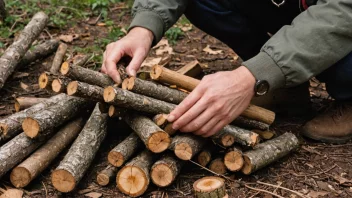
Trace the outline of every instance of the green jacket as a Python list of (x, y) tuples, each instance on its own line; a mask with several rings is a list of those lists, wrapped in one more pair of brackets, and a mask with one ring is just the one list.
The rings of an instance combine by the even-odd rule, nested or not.
[[(284, 26), (264, 44), (258, 55), (244, 62), (243, 65), (249, 69), (257, 79), (268, 81), (272, 90), (284, 87), (291, 87), (304, 82), (317, 75), (341, 59), (352, 51), (352, 0), (318, 0), (317, 5), (311, 7), (297, 16), (293, 21), (291, 25)], [(154, 43), (158, 42), (167, 29), (171, 27), (185, 11), (188, 0), (136, 0), (133, 7), (133, 12), (134, 18), (131, 24), (130, 29), (137, 26), (144, 27), (152, 31), (155, 37)]]

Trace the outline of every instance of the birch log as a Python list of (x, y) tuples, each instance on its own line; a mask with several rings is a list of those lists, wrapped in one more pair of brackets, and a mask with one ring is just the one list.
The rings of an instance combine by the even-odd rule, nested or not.
[(71, 96), (75, 96), (79, 97), (84, 98), (98, 102), (104, 102), (103, 93), (104, 93), (104, 89), (98, 86), (88, 84), (88, 83), (81, 82), (75, 81), (73, 81), (69, 83), (67, 87), (67, 94)]
[(160, 159), (152, 165), (150, 173), (152, 182), (159, 187), (166, 187), (172, 184), (181, 171), (181, 169), (185, 163), (186, 162), (179, 159), (172, 155), (165, 155)]
[(174, 151), (175, 154), (179, 159), (184, 160), (189, 160), (191, 159), (202, 150), (206, 143), (206, 139), (203, 138), (198, 136), (186, 134), (187, 135), (178, 135), (173, 138), (170, 146), (169, 149)]
[(59, 74), (59, 70), (62, 63), (68, 47), (65, 43), (61, 43), (58, 48), (56, 52), (55, 56), (53, 60), (52, 65), (50, 69), (50, 73), (58, 75)]
[(50, 99), (46, 98), (42, 98), (32, 97), (19, 97), (15, 99), (14, 106), (16, 112), (20, 112), (18, 111), (26, 109), (28, 108), (39, 103), (43, 102)]

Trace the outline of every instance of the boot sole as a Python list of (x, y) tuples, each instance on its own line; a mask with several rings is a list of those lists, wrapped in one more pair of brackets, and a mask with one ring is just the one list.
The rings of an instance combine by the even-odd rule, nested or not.
[(342, 144), (347, 143), (351, 138), (352, 140), (352, 135), (351, 135), (344, 137), (338, 138), (330, 137), (326, 137), (314, 135), (304, 132), (306, 131), (301, 131), (301, 134), (304, 136), (314, 140), (320, 141), (325, 143)]

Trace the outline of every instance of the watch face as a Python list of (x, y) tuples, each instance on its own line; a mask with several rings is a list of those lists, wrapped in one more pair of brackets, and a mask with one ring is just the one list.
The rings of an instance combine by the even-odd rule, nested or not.
[(263, 80), (259, 80), (258, 82), (257, 80), (256, 87), (256, 95), (258, 96), (262, 96), (266, 94), (268, 92), (269, 88), (269, 83), (267, 81)]

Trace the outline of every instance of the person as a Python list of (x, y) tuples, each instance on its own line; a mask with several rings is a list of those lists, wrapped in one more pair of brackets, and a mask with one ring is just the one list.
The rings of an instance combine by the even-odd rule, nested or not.
[(135, 0), (133, 7), (133, 19), (127, 35), (118, 41), (109, 44), (104, 53), (104, 59), (101, 71), (111, 76), (118, 83), (120, 78), (116, 69), (116, 63), (124, 56), (133, 57), (127, 68), (127, 74), (134, 76), (153, 45), (158, 43), (167, 29), (171, 27), (183, 13), (196, 26), (205, 32), (217, 38), (229, 46), (244, 60), (243, 65), (232, 71), (225, 71), (205, 76), (200, 83), (178, 107), (169, 114), (168, 120), (173, 123), (173, 128), (185, 132), (190, 132), (205, 137), (211, 136), (235, 119), (249, 104), (252, 98), (280, 88), (287, 88), (296, 86), (307, 81), (314, 76), (326, 83), (328, 93), (335, 99), (331, 108), (305, 124), (302, 129), (303, 135), (316, 140), (335, 143), (343, 143), (352, 138), (352, 18), (352, 1), (348, 0), (147, 0)]

